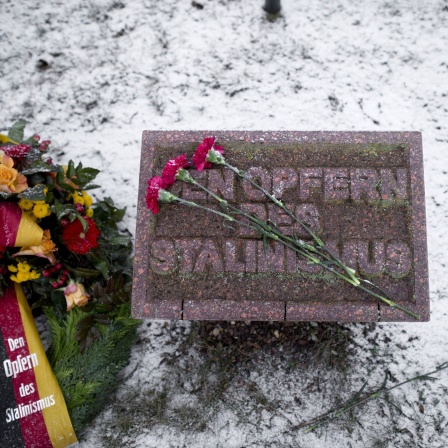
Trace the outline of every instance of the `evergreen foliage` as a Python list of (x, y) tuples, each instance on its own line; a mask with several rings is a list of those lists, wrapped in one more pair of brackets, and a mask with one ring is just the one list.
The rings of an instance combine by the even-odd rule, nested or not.
[(50, 324), (52, 339), (51, 345), (47, 353), (54, 372), (62, 389), (75, 431), (80, 431), (103, 409), (119, 381), (117, 377), (118, 372), (127, 364), (131, 347), (136, 337), (136, 328), (139, 322), (130, 317), (130, 306), (128, 302), (117, 307), (116, 314), (111, 323), (106, 325), (97, 323), (95, 327), (98, 332), (95, 340), (82, 351), (76, 336), (80, 321), (86, 317), (86, 313), (78, 309), (73, 309), (65, 319), (58, 318), (51, 308), (46, 308), (45, 312)]

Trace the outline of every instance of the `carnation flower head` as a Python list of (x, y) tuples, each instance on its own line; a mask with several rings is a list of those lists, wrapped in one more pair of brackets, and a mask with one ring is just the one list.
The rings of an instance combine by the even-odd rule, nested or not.
[(159, 209), (158, 201), (167, 203), (174, 202), (180, 198), (171, 193), (167, 191), (163, 188), (163, 179), (159, 176), (155, 176), (148, 181), (148, 185), (146, 197), (146, 202), (147, 206), (154, 214), (158, 214)]
[(85, 255), (92, 249), (98, 247), (98, 242), (97, 242), (100, 232), (94, 220), (88, 217), (84, 217), (88, 227), (85, 231), (80, 220), (76, 219), (63, 228), (62, 237), (65, 244), (70, 251), (76, 254)]
[(154, 213), (152, 214), (157, 214), (159, 210), (158, 202), (159, 192), (162, 188), (163, 184), (163, 179), (159, 176), (154, 176), (148, 181), (148, 185), (146, 197), (146, 201), (147, 207)]
[(166, 189), (174, 184), (179, 170), (188, 167), (189, 165), (186, 154), (181, 155), (168, 161), (165, 166), (162, 172), (162, 188)]
[(16, 145), (10, 145), (2, 146), (1, 148), (4, 153), (10, 157), (20, 159), (20, 160), (24, 159), (27, 154), (31, 149), (31, 146), (26, 144), (18, 144)]
[(194, 155), (192, 160), (198, 171), (202, 171), (204, 169), (208, 169), (212, 166), (211, 162), (207, 161), (207, 157), (209, 153), (209, 151), (214, 150), (224, 156), (224, 151), (223, 147), (219, 145), (215, 145), (216, 137), (206, 137), (198, 147)]

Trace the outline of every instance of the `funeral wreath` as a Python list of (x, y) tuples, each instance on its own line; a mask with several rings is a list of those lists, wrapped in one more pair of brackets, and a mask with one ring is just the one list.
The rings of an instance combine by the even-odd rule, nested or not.
[(66, 166), (51, 159), (51, 142), (34, 134), (25, 139), (24, 132), (26, 121), (20, 120), (0, 136), (0, 313), (4, 312), (1, 299), (12, 285), (20, 285), (34, 315), (45, 313), (49, 323), (51, 339), (47, 355), (63, 393), (74, 428), (78, 430), (85, 426), (102, 408), (117, 382), (117, 373), (127, 363), (130, 349), (134, 341), (138, 322), (130, 317), (130, 301), (132, 270), (132, 244), (129, 232), (120, 230), (118, 226), (126, 210), (117, 208), (111, 198), (95, 200), (90, 192), (99, 186), (93, 183), (99, 171), (70, 160)]

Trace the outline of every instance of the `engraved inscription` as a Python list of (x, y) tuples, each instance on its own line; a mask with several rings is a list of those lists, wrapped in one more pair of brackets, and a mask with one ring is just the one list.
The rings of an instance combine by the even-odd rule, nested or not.
[[(380, 204), (383, 200), (389, 207), (391, 202), (404, 204), (409, 192), (407, 168), (341, 167), (305, 167), (297, 169), (289, 167), (251, 167), (247, 171), (251, 178), (276, 197), (280, 199), (287, 194), (289, 199), (285, 203), (298, 219), (316, 234), (322, 234), (326, 225), (322, 209), (325, 203), (327, 215), (330, 207), (338, 207), (342, 204)], [(258, 232), (243, 225), (236, 225), (234, 237), (217, 240), (202, 238), (155, 239), (151, 244), (150, 265), (153, 272), (159, 275), (168, 275), (176, 272), (185, 273), (275, 273), (279, 272), (317, 274), (321, 268), (308, 262), (291, 249), (278, 242), (263, 243)], [(382, 239), (376, 235), (371, 238), (351, 238), (346, 233), (346, 227), (352, 225), (361, 227), (365, 225), (364, 216), (359, 215), (359, 223), (353, 222), (350, 209), (338, 222), (343, 240), (329, 239), (326, 243), (329, 249), (345, 263), (367, 277), (387, 275), (393, 278), (401, 278), (410, 274), (412, 267), (412, 251), (405, 241)], [(241, 182), (230, 170), (213, 169), (191, 173), (212, 191), (237, 206), (247, 214), (254, 215), (265, 221), (274, 223), (286, 235), (309, 239), (309, 235), (300, 223), (279, 207), (267, 200), (264, 194), (246, 182)], [(215, 201), (198, 188), (183, 183), (182, 192), (183, 198), (200, 202), (210, 202)], [(238, 217), (248, 225), (249, 220), (243, 217)], [(335, 222), (328, 222), (328, 226), (335, 228)]]
[[(339, 203), (350, 200), (376, 203), (381, 200), (386, 201), (403, 201), (409, 199), (408, 174), (408, 168), (380, 168), (366, 167), (352, 169), (337, 167), (318, 167), (295, 169), (287, 167), (280, 167), (269, 170), (261, 167), (252, 167), (246, 171), (249, 176), (266, 190), (280, 200), (287, 192), (298, 202), (314, 202), (319, 201)], [(199, 173), (192, 171), (192, 175), (211, 190), (231, 202), (269, 202), (262, 192), (256, 189), (247, 182), (242, 182), (242, 197), (237, 198), (235, 186), (238, 182), (235, 174), (228, 170), (212, 169)], [(183, 197), (188, 200), (192, 200), (200, 202), (214, 202), (203, 190), (188, 184), (183, 184)]]
[[(320, 272), (320, 267), (309, 263), (305, 260), (297, 256), (297, 253), (278, 242), (269, 242), (265, 248), (261, 240), (246, 239), (227, 239), (220, 243), (211, 239), (189, 238), (191, 239), (162, 239), (154, 241), (151, 245), (151, 268), (156, 274), (163, 275), (177, 271), (184, 273), (219, 272), (252, 273), (285, 272), (290, 273), (301, 272), (315, 274)], [(361, 240), (348, 240), (341, 243), (331, 240), (327, 242), (327, 247), (347, 265), (357, 270), (368, 277), (377, 276), (385, 273), (394, 278), (400, 278), (409, 274), (412, 266), (411, 251), (408, 245), (403, 241)]]

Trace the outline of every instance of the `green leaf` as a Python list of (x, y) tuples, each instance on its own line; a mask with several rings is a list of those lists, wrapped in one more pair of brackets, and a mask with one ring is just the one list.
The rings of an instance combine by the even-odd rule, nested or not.
[(58, 220), (62, 219), (65, 216), (75, 211), (72, 205), (65, 205), (61, 204), (58, 200), (55, 200), (53, 205), (51, 207), (52, 212), (55, 214)]
[(100, 271), (104, 278), (107, 279), (109, 278), (109, 266), (105, 259), (104, 259), (98, 254), (92, 251), (91, 252), (87, 254), (87, 257), (97, 270)]
[(31, 166), (30, 167), (23, 170), (20, 172), (24, 175), (29, 175), (41, 172), (50, 172), (54, 171), (54, 167), (40, 160), (33, 162)]
[(68, 169), (67, 167), (66, 175), (68, 178), (72, 178), (75, 174), (74, 162), (71, 159), (68, 164)]
[(51, 291), (51, 299), (54, 305), (53, 310), (60, 315), (64, 315), (66, 312), (66, 302), (64, 294), (62, 290), (61, 290), (56, 289)]
[(9, 130), (8, 134), (8, 138), (9, 138), (14, 141), (19, 143), (23, 141), (24, 137), (24, 130), (27, 124), (26, 120), (21, 119), (14, 123)]
[(75, 268), (67, 266), (67, 269), (78, 277), (87, 278), (92, 278), (97, 276), (100, 275), (100, 272), (96, 270), (92, 269), (82, 268)]
[(81, 184), (86, 184), (93, 180), (97, 176), (100, 171), (96, 169), (92, 168), (85, 168), (81, 169), (77, 169), (77, 170), (76, 174), (78, 179)]
[(101, 186), (99, 185), (94, 184), (90, 184), (90, 185), (84, 187), (83, 189), (87, 191), (88, 190), (96, 189), (97, 188), (101, 188)]
[(42, 152), (37, 148), (31, 148), (26, 155), (25, 160), (25, 165), (28, 166), (33, 164), (34, 162), (39, 161), (41, 162), (42, 160), (41, 161)]
[(110, 244), (125, 246), (129, 244), (131, 242), (131, 238), (127, 236), (118, 236), (111, 238), (109, 241)]
[[(47, 180), (43, 175), (38, 174), (34, 174), (29, 177), (28, 178), (28, 183), (29, 185), (33, 185), (45, 183), (46, 179)], [(51, 202), (50, 199), (49, 202)]]
[(1, 198), (6, 200), (11, 198), (15, 195), (11, 193), (8, 193), (0, 191), (0, 198)]
[(97, 269), (101, 272), (104, 278), (107, 278), (109, 274), (108, 264), (103, 260), (97, 260), (94, 264)]
[(81, 222), (84, 232), (88, 230), (88, 225), (86, 221), (82, 216), (78, 214), (77, 217), (80, 222)]
[(127, 207), (125, 207), (122, 209), (115, 208), (111, 216), (112, 216), (112, 219), (116, 222), (120, 222), (123, 218), (125, 214)]
[(45, 192), (44, 194), (45, 186), (45, 185), (40, 184), (26, 190), (18, 195), (19, 198), (34, 201), (41, 201), (46, 199)]
[(96, 314), (98, 315), (94, 315), (94, 321), (103, 325), (107, 325), (111, 323), (111, 318), (108, 316), (104, 314)]

